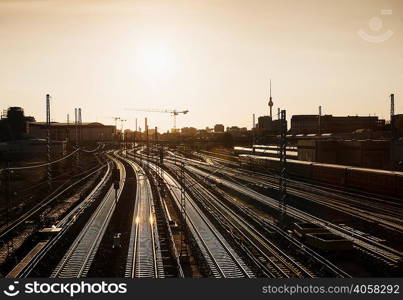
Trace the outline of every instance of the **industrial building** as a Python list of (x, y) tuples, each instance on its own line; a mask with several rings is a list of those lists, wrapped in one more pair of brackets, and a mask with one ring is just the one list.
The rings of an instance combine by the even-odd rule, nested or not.
[(242, 134), (247, 132), (247, 128), (245, 127), (231, 126), (226, 128), (226, 132), (228, 132), (232, 134)]
[(192, 127), (183, 127), (181, 130), (181, 134), (183, 135), (192, 136), (196, 134), (198, 130), (196, 128)]
[(384, 128), (385, 124), (385, 120), (378, 119), (378, 116), (341, 116), (325, 115), (321, 116), (317, 115), (293, 115), (291, 119), (291, 125), (290, 134), (302, 134), (325, 133), (345, 133), (352, 132), (358, 129), (380, 130)]
[[(278, 118), (277, 120), (273, 120), (273, 106), (274, 104), (271, 91), (271, 79), (270, 81), (270, 89), (269, 100), (268, 104), (270, 111), (269, 115), (262, 116), (258, 117), (258, 122), (256, 127), (257, 131), (258, 132), (262, 132), (277, 135), (282, 127), (281, 125), (280, 114), (280, 107), (278, 113)], [(253, 121), (254, 125), (255, 128), (255, 121)]]
[(214, 132), (217, 133), (223, 133), (225, 130), (225, 128), (223, 124), (216, 124), (214, 127)]
[[(0, 143), (0, 160), (17, 160), (22, 159), (41, 158), (41, 156), (45, 156), (47, 152), (47, 141), (44, 139), (22, 139), (24, 140), (9, 141)], [(59, 157), (65, 155), (67, 150), (66, 145), (66, 141), (51, 141), (51, 153), (52, 157)]]
[(362, 167), (377, 169), (395, 169), (394, 164), (396, 163), (392, 162), (391, 155), (395, 146), (390, 143), (392, 142), (385, 140), (300, 140), (298, 143), (298, 160), (306, 161)]
[(2, 113), (0, 120), (0, 141), (17, 140), (24, 138), (27, 132), (27, 123), (35, 121), (34, 117), (24, 115), (24, 110), (20, 107), (10, 107)]
[(274, 134), (278, 134), (280, 130), (281, 126), (281, 121), (280, 119), (274, 120), (272, 120), (272, 117), (268, 116), (262, 116), (258, 118), (257, 128), (261, 130), (267, 131)]
[[(52, 122), (50, 125), (50, 136), (51, 140), (56, 140), (60, 141), (65, 140), (75, 140), (77, 135), (82, 137), (79, 139), (83, 142), (88, 142), (111, 141), (113, 140), (116, 133), (116, 127), (111, 125), (105, 125), (96, 122), (92, 123), (83, 123), (77, 127), (74, 123), (62, 123)], [(32, 137), (42, 139), (47, 137), (47, 124), (44, 122), (35, 122), (31, 123), (28, 123), (28, 132)]]
[(394, 115), (393, 114), (391, 123), (392, 127), (391, 129), (392, 131), (392, 137), (396, 139), (399, 138), (403, 137), (403, 114), (396, 114), (398, 115)]

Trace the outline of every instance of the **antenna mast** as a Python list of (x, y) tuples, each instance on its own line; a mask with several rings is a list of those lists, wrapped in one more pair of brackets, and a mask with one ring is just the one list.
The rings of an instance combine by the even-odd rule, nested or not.
[(268, 106), (269, 104), (270, 112), (270, 117), (272, 120), (272, 110), (273, 104), (271, 90), (271, 78), (270, 81), (270, 96)]
[(46, 96), (46, 115), (47, 135), (47, 161), (48, 163), (47, 168), (47, 172), (48, 186), (50, 190), (52, 186), (52, 171), (50, 163), (51, 161), (51, 134), (51, 126), (50, 107), (50, 96), (48, 93)]

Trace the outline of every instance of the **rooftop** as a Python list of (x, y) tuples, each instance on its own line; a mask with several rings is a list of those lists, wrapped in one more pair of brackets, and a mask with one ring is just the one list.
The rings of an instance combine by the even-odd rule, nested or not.
[[(82, 123), (81, 126), (94, 127), (116, 127), (113, 125), (105, 125), (101, 123), (97, 122), (84, 122), (86, 123)], [(51, 126), (69, 126), (73, 127), (77, 124), (73, 123), (67, 123), (51, 122)], [(48, 124), (45, 122), (30, 122), (29, 125), (32, 126), (45, 126)]]

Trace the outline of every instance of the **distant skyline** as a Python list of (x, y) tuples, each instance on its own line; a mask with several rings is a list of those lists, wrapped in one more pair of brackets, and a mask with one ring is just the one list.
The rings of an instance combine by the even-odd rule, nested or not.
[(65, 123), (67, 113), (74, 122), (74, 107), (82, 107), (83, 122), (97, 121), (106, 124), (114, 124), (113, 117), (118, 116), (128, 120), (124, 127), (133, 129), (136, 116), (140, 126), (144, 128), (144, 117), (148, 117), (150, 128), (157, 126), (164, 132), (173, 126), (170, 114), (132, 112), (124, 108), (168, 109), (189, 110), (189, 114), (177, 117), (177, 127), (212, 127), (219, 122), (227, 126), (251, 127), (253, 112), (257, 117), (269, 114), (269, 79), (272, 79), (273, 113), (276, 118), (278, 106), (287, 109), (288, 120), (293, 114), (316, 114), (320, 104), (324, 114), (343, 115), (375, 115), (389, 120), (389, 94), (395, 93), (395, 113), (403, 113), (403, 1), (399, 0), (276, 0), (198, 0), (146, 0), (142, 1), (104, 0), (93, 1), (79, 0), (0, 0), (0, 109), (16, 106), (23, 107), (27, 115), (32, 115), (39, 121), (45, 120), (45, 96), (48, 92), (52, 97), (52, 120)]

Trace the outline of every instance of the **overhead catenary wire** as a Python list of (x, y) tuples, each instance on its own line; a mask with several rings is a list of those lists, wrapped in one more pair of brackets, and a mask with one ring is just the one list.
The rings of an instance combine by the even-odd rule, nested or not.
[[(80, 173), (74, 176), (74, 177), (78, 177), (86, 174), (95, 170), (95, 169), (99, 170), (103, 168), (108, 164), (106, 163), (100, 165)], [(19, 191), (19, 193), (23, 193), (34, 189), (42, 185), (47, 183), (47, 180), (45, 180), (27, 188)], [(53, 182), (69, 174), (69, 171), (67, 171), (62, 173), (57, 176), (52, 178), (52, 180)]]
[(8, 171), (21, 170), (38, 168), (42, 167), (46, 167), (46, 166), (55, 164), (64, 160), (68, 158), (74, 154), (78, 151), (80, 151), (80, 149), (77, 149), (67, 155), (62, 157), (59, 159), (46, 163), (30, 166), (14, 167), (9, 167), (1, 169), (0, 168), (0, 173), (4, 171)]

